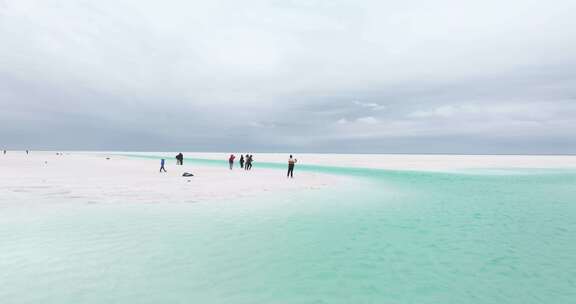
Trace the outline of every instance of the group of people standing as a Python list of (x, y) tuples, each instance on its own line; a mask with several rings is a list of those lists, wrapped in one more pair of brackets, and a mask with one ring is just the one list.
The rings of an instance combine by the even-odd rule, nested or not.
[[(240, 162), (240, 167), (245, 170), (251, 170), (252, 168), (253, 159), (253, 155), (246, 154), (246, 156), (242, 155), (240, 157), (239, 164)], [(232, 170), (234, 165), (234, 161), (236, 157), (235, 155), (231, 154), (228, 160), (229, 162), (229, 166), (230, 170)]]
[[(251, 170), (253, 161), (253, 155), (246, 154), (245, 156), (241, 154), (239, 162), (242, 169), (247, 170)], [(293, 174), (295, 165), (297, 161), (291, 154), (288, 160), (288, 167), (287, 178), (293, 178)], [(234, 162), (236, 158), (235, 154), (230, 154), (228, 159), (229, 165), (229, 169), (232, 170), (234, 166)], [(177, 165), (183, 165), (183, 154), (179, 153), (176, 157)], [(165, 165), (165, 159), (161, 159), (161, 163), (160, 172), (166, 172)]]
[[(253, 159), (253, 155), (246, 154), (246, 156), (242, 155), (240, 157), (239, 164), (240, 162), (240, 167), (244, 169), (245, 170), (251, 170), (252, 168)], [(293, 178), (293, 174), (295, 165), (297, 161), (298, 160), (293, 157), (291, 154), (288, 160), (288, 168), (287, 177), (289, 178)], [(228, 159), (229, 165), (229, 169), (232, 170), (234, 166), (234, 162), (236, 158), (235, 154), (231, 154)]]

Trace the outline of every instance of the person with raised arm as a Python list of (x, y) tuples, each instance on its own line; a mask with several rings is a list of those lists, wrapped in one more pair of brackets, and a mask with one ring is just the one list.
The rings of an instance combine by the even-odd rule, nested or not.
[(288, 167), (287, 178), (293, 178), (293, 173), (295, 165), (295, 164), (297, 161), (298, 160), (292, 157), (294, 156), (290, 155), (288, 162)]

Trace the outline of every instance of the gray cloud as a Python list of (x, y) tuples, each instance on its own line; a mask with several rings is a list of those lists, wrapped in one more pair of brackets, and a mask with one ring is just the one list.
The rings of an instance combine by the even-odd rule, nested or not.
[(225, 1), (45, 0), (0, 0), (0, 144), (13, 148), (173, 150), (240, 150), (265, 151), (527, 153), (574, 153), (576, 121), (576, 1), (562, 0), (547, 4), (537, 1), (421, 1)]

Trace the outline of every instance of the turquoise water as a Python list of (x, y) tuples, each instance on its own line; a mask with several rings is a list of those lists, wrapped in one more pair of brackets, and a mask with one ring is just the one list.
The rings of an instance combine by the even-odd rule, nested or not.
[[(362, 182), (345, 187), (239, 200), (189, 204), (160, 202), (156, 204), (59, 204), (44, 206), (14, 202), (0, 207), (0, 303), (575, 303), (576, 296), (576, 172), (548, 170), (505, 170), (446, 173), (409, 172), (313, 166), (300, 166), (296, 169), (350, 176)], [(222, 161), (186, 160), (205, 164), (226, 165)], [(284, 169), (284, 165), (256, 163), (261, 167)]]

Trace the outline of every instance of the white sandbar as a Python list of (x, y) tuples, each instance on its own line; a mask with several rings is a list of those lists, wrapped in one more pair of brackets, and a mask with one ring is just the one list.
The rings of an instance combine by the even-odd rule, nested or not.
[[(225, 163), (221, 166), (204, 166), (185, 161), (184, 166), (176, 166), (172, 154), (166, 161), (167, 173), (159, 173), (159, 160), (134, 158), (107, 154), (84, 152), (66, 152), (62, 155), (56, 155), (56, 152), (33, 152), (28, 155), (22, 152), (9, 151), (7, 155), (0, 155), (0, 201), (16, 202), (49, 201), (59, 202), (77, 199), (83, 202), (105, 203), (110, 202), (198, 202), (219, 199), (232, 199), (280, 191), (313, 190), (339, 183), (343, 178), (328, 175), (296, 171), (295, 179), (287, 179), (285, 170), (266, 169), (255, 166), (252, 171), (244, 171), (237, 167), (233, 170), (229, 170)], [(195, 177), (181, 177), (184, 172), (194, 173)]]

